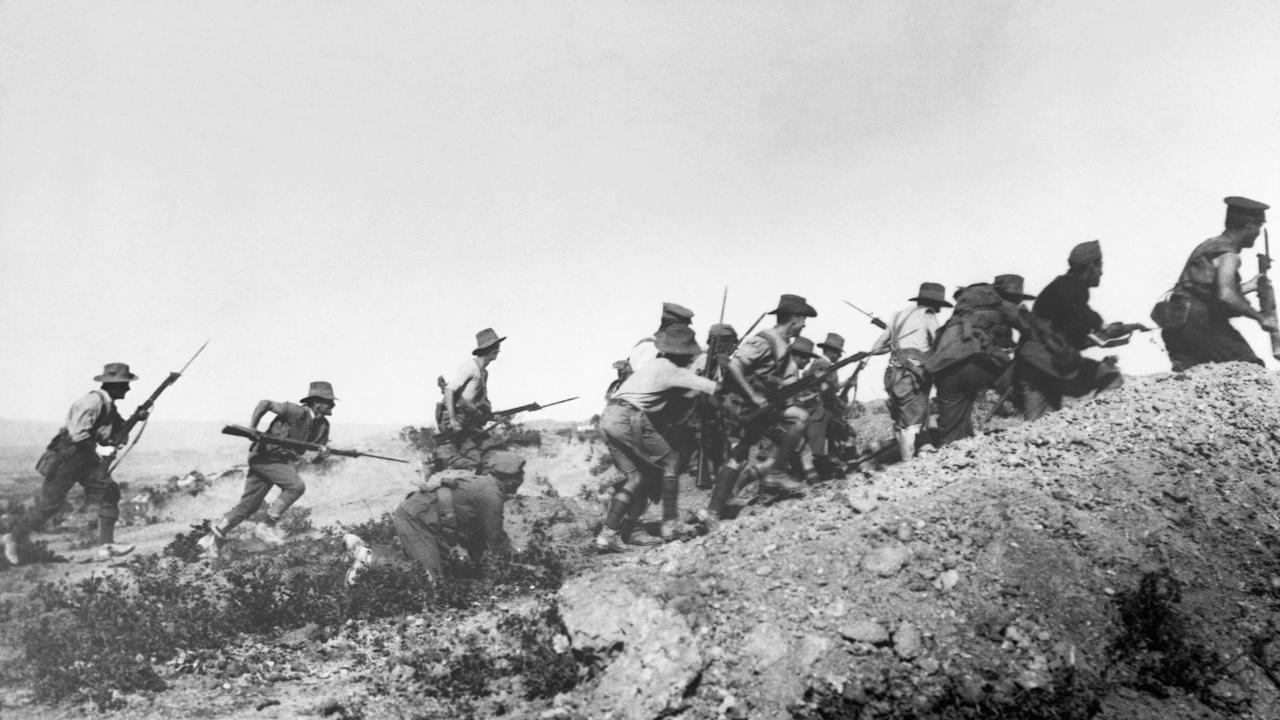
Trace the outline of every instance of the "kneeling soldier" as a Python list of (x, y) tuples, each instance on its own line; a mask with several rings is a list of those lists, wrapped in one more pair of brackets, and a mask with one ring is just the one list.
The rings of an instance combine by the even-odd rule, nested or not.
[(432, 581), (443, 577), (444, 557), (448, 555), (467, 557), (478, 564), (487, 552), (506, 554), (512, 549), (504, 528), (504, 504), (507, 499), (514, 496), (523, 482), (525, 459), (516, 453), (503, 451), (493, 454), (488, 460), (489, 476), (455, 475), (444, 477), (436, 475), (430, 460), (423, 465), (424, 485), (405, 498), (393, 513), (392, 519), (403, 553), (389, 547), (371, 547), (353, 533), (343, 537), (352, 563), (346, 577), (347, 585), (354, 584), (365, 569), (371, 566), (385, 566), (420, 570)]
[[(600, 419), (600, 426), (615, 465), (625, 477), (615, 490), (603, 528), (596, 540), (597, 549), (606, 552), (623, 550), (619, 532), (626, 517), (636, 522), (643, 512), (647, 496), (659, 486), (663, 510), (662, 539), (673, 539), (678, 533), (678, 475), (680, 455), (671, 438), (683, 429), (681, 422), (689, 416), (680, 400), (692, 391), (713, 395), (719, 386), (715, 381), (699, 376), (689, 365), (701, 351), (690, 326), (672, 325), (657, 333), (654, 341), (659, 356), (644, 363), (622, 385), (609, 401)], [(641, 543), (633, 533), (631, 541), (637, 544), (652, 544), (647, 538)]]

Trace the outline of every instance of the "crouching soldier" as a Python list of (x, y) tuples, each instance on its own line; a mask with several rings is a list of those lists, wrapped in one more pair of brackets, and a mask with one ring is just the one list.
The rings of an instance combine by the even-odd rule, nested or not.
[[(680, 452), (671, 439), (680, 434), (689, 415), (685, 396), (694, 393), (714, 394), (718, 387), (715, 381), (698, 375), (689, 365), (701, 350), (689, 325), (676, 324), (663, 329), (655, 335), (656, 357), (644, 363), (622, 385), (608, 403), (600, 418), (600, 426), (614, 463), (624, 477), (615, 489), (603, 527), (595, 542), (599, 552), (615, 552), (624, 549), (620, 535), (625, 520), (630, 520), (628, 542), (645, 545), (675, 538), (680, 534), (678, 507)], [(651, 494), (658, 494), (662, 502), (661, 538), (654, 538), (636, 527)]]
[[(245, 485), (240, 501), (198, 543), (207, 558), (216, 557), (220, 546), (229, 532), (259, 510), (272, 486), (280, 487), (280, 494), (267, 510), (267, 526), (260, 529), (266, 540), (278, 542), (281, 538), (274, 527), (286, 511), (304, 494), (306, 487), (297, 470), (300, 459), (298, 452), (275, 444), (263, 442), (251, 445)], [(298, 404), (261, 399), (253, 412), (249, 426), (255, 429), (268, 411), (275, 414), (266, 432), (267, 436), (324, 445), (329, 441), (330, 425), (327, 418), (333, 411), (336, 401), (331, 384), (324, 381), (311, 382), (308, 395)]]
[(120, 487), (109, 475), (110, 464), (118, 446), (128, 440), (119, 436), (125, 423), (114, 404), (129, 392), (131, 382), (138, 379), (125, 363), (109, 363), (104, 368), (104, 372), (93, 380), (102, 384), (72, 404), (65, 422), (37, 464), (37, 470), (45, 477), (39, 497), (25, 524), (4, 540), (6, 554), (11, 563), (17, 564), (16, 548), (30, 530), (39, 530), (58, 511), (72, 487), (77, 484), (84, 486), (86, 501), (98, 504), (98, 559), (106, 559), (133, 551), (133, 546), (114, 543), (114, 531), (119, 515)]
[(348, 585), (354, 584), (368, 567), (379, 566), (422, 572), (433, 582), (443, 577), (445, 555), (450, 555), (479, 563), (486, 553), (508, 554), (512, 547), (504, 529), (504, 504), (507, 499), (514, 496), (523, 482), (525, 459), (516, 453), (503, 451), (492, 454), (487, 462), (489, 475), (435, 475), (432, 461), (423, 464), (424, 482), (420, 488), (407, 496), (392, 514), (392, 521), (403, 552), (387, 546), (370, 546), (357, 535), (347, 534), (344, 538), (347, 553), (353, 560), (345, 579)]

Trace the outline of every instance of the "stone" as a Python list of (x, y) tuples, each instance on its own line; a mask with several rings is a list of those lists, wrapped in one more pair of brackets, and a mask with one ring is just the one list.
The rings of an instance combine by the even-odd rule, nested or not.
[(954, 569), (949, 569), (939, 574), (936, 584), (936, 587), (944, 592), (949, 591), (959, 582), (960, 576), (958, 572)]
[(878, 502), (875, 498), (865, 496), (849, 494), (846, 497), (847, 505), (857, 513), (862, 514), (869, 513), (878, 507)]
[(893, 633), (894, 652), (902, 659), (913, 659), (923, 651), (923, 641), (921, 633), (911, 622), (902, 622)]
[(862, 569), (881, 577), (891, 577), (897, 574), (906, 563), (909, 556), (909, 551), (905, 546), (898, 544), (892, 544), (877, 548), (868, 553), (862, 560)]
[(783, 659), (788, 654), (788, 641), (784, 633), (775, 625), (768, 623), (764, 623), (754, 626), (750, 633), (743, 639), (741, 654), (752, 659), (752, 663), (757, 672), (762, 671)]
[(582, 709), (585, 716), (598, 718), (607, 714), (619, 720), (645, 720), (674, 713), (682, 707), (686, 690), (701, 673), (707, 663), (697, 638), (683, 616), (667, 608), (655, 598), (638, 594), (618, 580), (601, 581), (600, 577), (579, 577), (564, 584), (556, 596), (558, 611), (572, 647), (604, 656), (617, 651), (616, 656), (602, 671), (588, 707)]
[(859, 620), (844, 626), (839, 632), (847, 640), (875, 645), (887, 645), (890, 641), (890, 635), (887, 629), (881, 624), (872, 620)]

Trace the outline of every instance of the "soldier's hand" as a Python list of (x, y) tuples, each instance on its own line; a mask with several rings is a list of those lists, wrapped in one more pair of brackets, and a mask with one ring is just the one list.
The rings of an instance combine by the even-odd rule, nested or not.
[(1266, 332), (1271, 333), (1277, 332), (1278, 328), (1276, 323), (1268, 320), (1264, 318), (1260, 318), (1258, 322), (1260, 327)]
[(762, 407), (767, 404), (768, 400), (765, 396), (759, 393), (752, 393), (751, 398), (754, 405), (758, 407)]
[(450, 427), (455, 431), (460, 432), (463, 428), (463, 424), (460, 419), (454, 418), (450, 420)]
[(114, 457), (117, 451), (117, 447), (113, 445), (104, 445), (98, 444), (94, 446), (96, 454), (101, 458), (106, 459)]

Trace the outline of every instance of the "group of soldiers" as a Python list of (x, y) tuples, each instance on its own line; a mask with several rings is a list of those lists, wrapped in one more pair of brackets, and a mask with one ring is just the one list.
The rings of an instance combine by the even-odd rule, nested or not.
[[(1121, 345), (1141, 324), (1107, 323), (1089, 305), (1089, 294), (1102, 278), (1103, 251), (1097, 240), (1078, 244), (1067, 256), (1067, 269), (1036, 296), (1025, 294), (1023, 277), (1011, 273), (961, 288), (948, 299), (943, 284), (924, 281), (907, 306), (894, 313), (870, 349), (845, 357), (845, 338), (833, 332), (817, 345), (801, 333), (818, 312), (802, 296), (784, 293), (771, 311), (773, 325), (740, 340), (731, 325), (712, 324), (702, 348), (691, 325), (695, 313), (676, 303), (663, 303), (658, 330), (632, 347), (610, 389), (598, 424), (619, 474), (595, 546), (603, 553), (678, 539), (697, 531), (679, 512), (679, 477), (688, 470), (710, 489), (709, 502), (692, 516), (707, 532), (716, 530), (732, 497), (753, 482), (766, 496), (793, 497), (814, 481), (842, 475), (844, 456), (836, 446), (848, 439), (846, 394), (870, 355), (888, 354), (884, 383), (899, 456), (908, 461), (922, 444), (944, 445), (974, 434), (973, 413), (977, 399), (989, 389), (1020, 398), (1023, 417), (1031, 421), (1060, 408), (1064, 400), (1118, 388), (1123, 380), (1114, 356), (1098, 361), (1081, 354), (1087, 348)], [(440, 444), (420, 465), (421, 481), (392, 514), (400, 549), (372, 547), (354, 534), (345, 538), (351, 584), (371, 565), (413, 568), (439, 579), (448, 554), (476, 561), (486, 553), (511, 550), (503, 528), (503, 505), (523, 481), (524, 460), (518, 453), (485, 451), (482, 435), (494, 415), (488, 395), (488, 370), (506, 340), (489, 327), (477, 333), (475, 350), (449, 381), (440, 381), (443, 396), (436, 415)], [(1194, 248), (1168, 297), (1153, 310), (1175, 371), (1208, 362), (1262, 362), (1229, 320), (1240, 316), (1256, 321), (1280, 345), (1264, 258), (1259, 276), (1242, 283), (1240, 251), (1253, 247), (1265, 223), (1266, 204), (1229, 196), (1223, 232)], [(128, 441), (128, 426), (115, 408), (137, 378), (124, 363), (110, 363), (94, 380), (101, 385), (76, 402), (37, 466), (44, 480), (34, 507), (21, 518), (8, 518), (4, 546), (9, 563), (18, 564), (20, 540), (52, 518), (76, 483), (98, 508), (98, 557), (126, 555), (133, 547), (114, 542), (121, 492), (109, 473), (117, 449)], [(297, 468), (302, 456), (296, 443), (326, 451), (336, 398), (330, 383), (318, 380), (298, 403), (263, 400), (253, 409), (251, 429), (273, 414), (267, 429), (254, 437), (242, 499), (199, 540), (206, 555), (215, 558), (230, 531), (259, 511), (272, 487), (281, 488), (258, 527), (266, 535), (306, 490)], [(650, 501), (662, 507), (658, 535), (648, 533), (641, 522)], [(930, 429), (930, 396), (936, 388), (937, 427)], [(861, 363), (844, 382), (837, 371), (855, 362)], [(1244, 296), (1257, 290), (1261, 307), (1254, 308)], [(476, 461), (448, 468), (473, 450)]]

